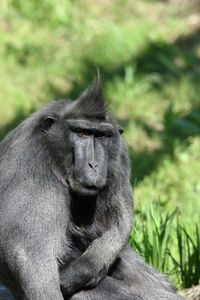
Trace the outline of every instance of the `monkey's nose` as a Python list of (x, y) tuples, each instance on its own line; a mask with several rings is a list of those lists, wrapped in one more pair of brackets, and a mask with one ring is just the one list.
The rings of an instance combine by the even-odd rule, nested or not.
[(91, 168), (95, 170), (97, 169), (97, 162), (95, 161), (89, 161), (89, 163), (88, 163), (90, 167)]

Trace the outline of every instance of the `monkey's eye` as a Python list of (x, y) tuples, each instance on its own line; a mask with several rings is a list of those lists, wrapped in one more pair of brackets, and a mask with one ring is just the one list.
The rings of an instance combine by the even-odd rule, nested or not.
[(104, 132), (96, 132), (95, 135), (96, 138), (104, 138), (105, 136)]
[(55, 118), (51, 116), (48, 116), (44, 119), (43, 124), (43, 130), (48, 130), (55, 122), (56, 121)]
[(87, 138), (89, 135), (90, 134), (86, 131), (78, 131), (76, 132), (79, 137), (82, 137)]

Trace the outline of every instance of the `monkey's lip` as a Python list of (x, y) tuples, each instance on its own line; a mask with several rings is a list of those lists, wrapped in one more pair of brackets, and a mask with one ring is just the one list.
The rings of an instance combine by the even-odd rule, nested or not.
[(80, 194), (86, 195), (90, 196), (88, 195), (96, 195), (98, 192), (99, 191), (97, 187), (93, 186), (85, 185), (79, 185), (79, 188), (78, 189)]
[(98, 193), (99, 189), (98, 187), (93, 185), (89, 185), (82, 183), (78, 181), (74, 181), (70, 180), (69, 181), (70, 188), (73, 189), (71, 190), (81, 195), (96, 195)]
[(84, 188), (88, 190), (98, 191), (99, 190), (96, 186), (84, 185), (83, 186)]

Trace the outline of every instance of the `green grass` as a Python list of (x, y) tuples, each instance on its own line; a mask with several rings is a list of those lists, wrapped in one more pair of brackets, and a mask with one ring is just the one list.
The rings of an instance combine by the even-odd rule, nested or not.
[(162, 272), (169, 275), (169, 279), (175, 284), (177, 288), (190, 287), (199, 283), (200, 272), (199, 268), (200, 258), (200, 237), (198, 225), (199, 224), (194, 222), (192, 230), (187, 223), (183, 221), (182, 215), (179, 209), (175, 209), (171, 213), (163, 214), (162, 209), (159, 202), (154, 202), (150, 201), (147, 205), (139, 208), (136, 215), (135, 225), (128, 243), (141, 254), (149, 264), (158, 269)]
[(76, 98), (93, 78), (96, 72), (96, 65), (101, 69), (104, 93), (111, 111), (125, 130), (124, 137), (131, 157), (131, 182), (135, 187), (135, 205), (136, 209), (135, 224), (131, 242), (144, 257), (146, 261), (163, 272), (172, 274), (172, 281), (179, 287), (186, 287), (199, 283), (200, 277), (196, 266), (199, 265), (199, 233), (198, 226), (200, 219), (200, 183), (200, 143), (199, 139), (200, 127), (200, 58), (198, 29), (191, 25), (188, 17), (199, 9), (198, 0), (186, 1), (181, 7), (178, 1), (143, 0), (139, 1), (125, 0), (90, 0), (42, 1), (3, 0), (0, 4), (0, 26), (1, 30), (0, 41), (1, 45), (0, 50), (0, 140), (29, 114), (50, 100), (65, 97)]

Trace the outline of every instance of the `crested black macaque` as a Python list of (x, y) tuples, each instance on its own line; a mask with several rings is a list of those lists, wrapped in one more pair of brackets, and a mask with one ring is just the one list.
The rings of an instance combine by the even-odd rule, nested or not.
[(0, 145), (0, 279), (12, 292), (16, 299), (25, 300), (60, 300), (64, 299), (99, 300), (142, 300), (179, 299), (166, 279), (156, 271), (145, 264), (136, 252), (125, 246), (130, 233), (133, 222), (133, 208), (132, 193), (129, 181), (129, 166), (127, 152), (121, 137), (122, 130), (106, 110), (102, 93), (100, 81), (98, 79), (95, 84), (84, 92), (76, 101), (62, 100), (50, 103), (32, 115), (20, 124)]

